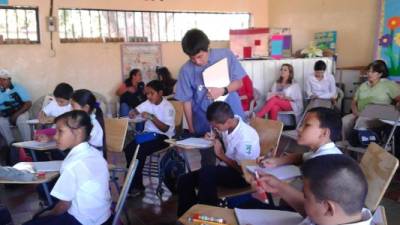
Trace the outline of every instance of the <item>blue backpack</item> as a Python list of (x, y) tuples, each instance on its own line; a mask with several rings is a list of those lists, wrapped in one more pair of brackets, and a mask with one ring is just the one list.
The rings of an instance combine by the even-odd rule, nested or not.
[(162, 182), (166, 185), (169, 190), (174, 194), (177, 192), (177, 186), (178, 178), (186, 172), (186, 165), (185, 161), (181, 155), (174, 149), (170, 149), (162, 158), (160, 161), (159, 166), (160, 171), (159, 176), (159, 184), (157, 188), (157, 195), (162, 196), (163, 191), (161, 186)]

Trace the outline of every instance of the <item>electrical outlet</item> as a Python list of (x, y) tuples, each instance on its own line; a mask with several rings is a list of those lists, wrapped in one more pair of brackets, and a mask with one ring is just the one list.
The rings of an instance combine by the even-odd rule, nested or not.
[(56, 32), (57, 30), (57, 21), (56, 17), (52, 16), (48, 16), (47, 18), (46, 16), (47, 26), (47, 31), (50, 32)]

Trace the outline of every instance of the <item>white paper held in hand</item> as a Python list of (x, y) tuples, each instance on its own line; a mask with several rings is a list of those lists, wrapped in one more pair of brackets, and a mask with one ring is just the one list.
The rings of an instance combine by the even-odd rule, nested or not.
[(264, 168), (257, 166), (246, 166), (246, 167), (248, 171), (254, 174), (255, 172), (256, 171), (268, 174), (270, 174), (276, 177), (281, 180), (285, 180), (301, 176), (301, 173), (299, 167), (292, 165), (283, 165), (285, 166), (281, 166), (273, 168)]
[[(230, 83), (228, 64), (227, 58), (223, 58), (217, 62), (207, 68), (203, 71), (203, 77), (204, 83), (206, 88), (215, 87), (220, 88), (227, 87)], [(229, 94), (226, 94), (228, 95), (218, 97), (215, 101), (225, 101), (225, 100)]]
[(193, 147), (204, 148), (208, 148), (212, 146), (214, 146), (213, 145), (212, 141), (207, 140), (203, 138), (195, 138), (191, 137), (183, 140), (177, 141), (176, 144), (181, 145)]

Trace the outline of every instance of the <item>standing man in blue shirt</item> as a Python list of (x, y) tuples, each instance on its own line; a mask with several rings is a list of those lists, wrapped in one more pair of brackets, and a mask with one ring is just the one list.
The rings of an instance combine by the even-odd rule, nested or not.
[(8, 145), (15, 141), (12, 133), (10, 129), (10, 125), (15, 125), (17, 126), (23, 140), (23, 141), (27, 141), (31, 140), (31, 133), (30, 128), (26, 121), (29, 119), (29, 114), (28, 110), (30, 109), (32, 105), (31, 100), (29, 94), (25, 88), (18, 84), (11, 82), (10, 73), (4, 69), (0, 69), (0, 133), (5, 139)]
[[(242, 79), (246, 74), (243, 68), (232, 52), (228, 49), (209, 49), (210, 41), (203, 31), (196, 29), (192, 29), (187, 31), (181, 42), (182, 48), (185, 54), (189, 56), (189, 60), (181, 67), (178, 77), (175, 98), (183, 103), (183, 108), (188, 124), (189, 132), (197, 136), (203, 136), (206, 132), (210, 131), (210, 126), (206, 117), (206, 111), (209, 105), (216, 99), (221, 96), (228, 95), (225, 100), (230, 106), (235, 114), (245, 119), (244, 112), (242, 108), (240, 99), (237, 91), (242, 85)], [(224, 58), (227, 58), (229, 75), (231, 81), (229, 85), (221, 88), (213, 87), (205, 87), (202, 74), (205, 69)], [(213, 163), (213, 159), (209, 158), (211, 151), (201, 151), (202, 155), (202, 165)]]

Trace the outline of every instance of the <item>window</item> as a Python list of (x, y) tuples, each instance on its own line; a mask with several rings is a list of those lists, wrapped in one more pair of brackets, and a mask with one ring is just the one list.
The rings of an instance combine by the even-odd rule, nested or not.
[(187, 30), (195, 27), (202, 30), (208, 35), (211, 40), (229, 40), (229, 29), (237, 29), (248, 28), (250, 23), (250, 13), (215, 13), (193, 12), (164, 12), (142, 11), (121, 11), (107, 10), (85, 9), (59, 9), (59, 32), (61, 42), (84, 42), (88, 41), (97, 42), (119, 42), (128, 41), (137, 42), (146, 41), (155, 42), (180, 41)]
[(20, 7), (0, 6), (0, 44), (23, 44), (40, 43), (39, 35), (38, 16), (38, 8), (26, 7)]

